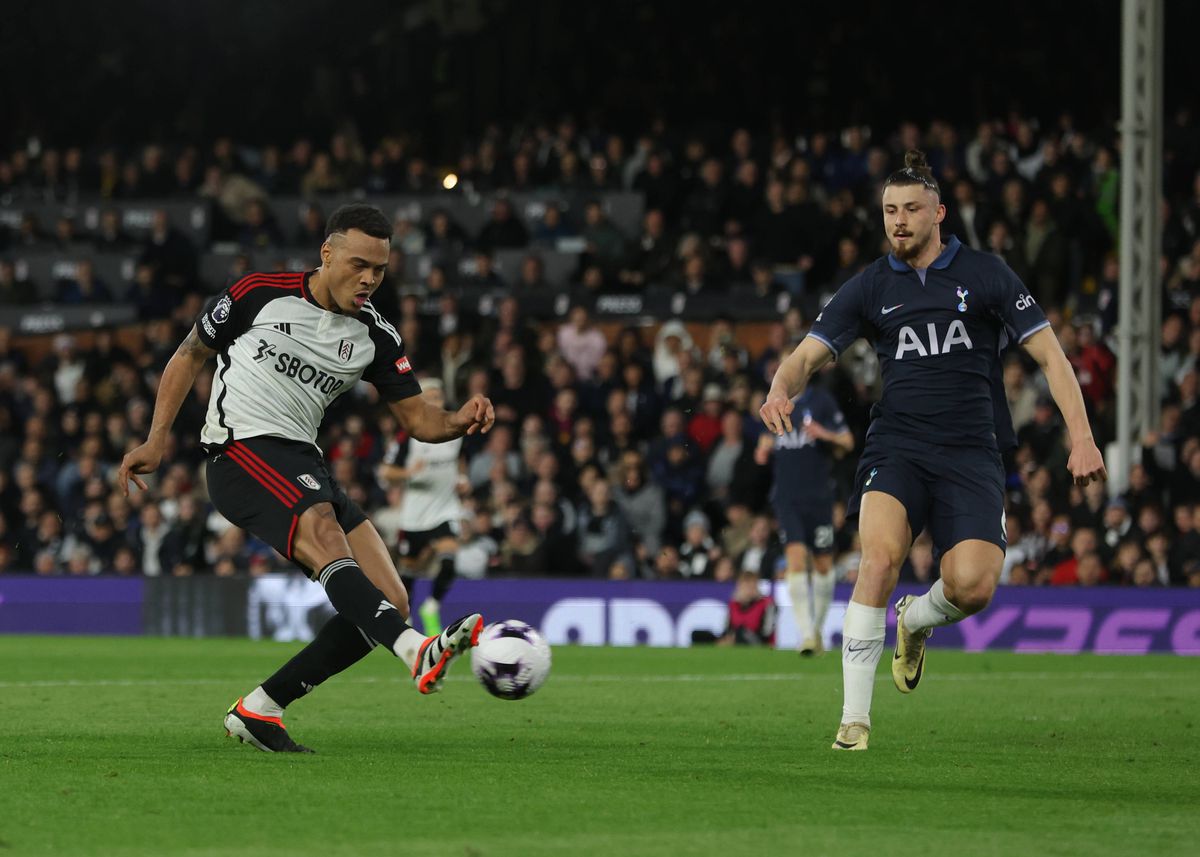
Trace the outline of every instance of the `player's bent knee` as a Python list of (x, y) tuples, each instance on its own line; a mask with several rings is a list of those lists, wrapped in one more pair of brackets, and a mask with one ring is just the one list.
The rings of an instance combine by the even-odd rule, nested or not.
[(947, 599), (952, 604), (968, 615), (980, 612), (988, 606), (995, 591), (995, 584), (989, 580), (980, 580), (963, 585), (956, 586), (944, 585)]

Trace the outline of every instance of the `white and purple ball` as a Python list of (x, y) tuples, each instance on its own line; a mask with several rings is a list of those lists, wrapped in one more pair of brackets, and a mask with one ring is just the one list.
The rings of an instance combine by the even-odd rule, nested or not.
[(551, 665), (551, 650), (544, 637), (533, 627), (518, 620), (505, 620), (487, 626), (480, 635), (478, 645), (471, 649), (471, 663), (474, 674), (492, 695), (505, 700), (522, 699), (532, 694), (543, 684), (549, 673)]

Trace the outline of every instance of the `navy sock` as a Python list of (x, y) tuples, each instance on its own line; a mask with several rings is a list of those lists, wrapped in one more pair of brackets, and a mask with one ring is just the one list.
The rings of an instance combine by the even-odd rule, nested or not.
[(287, 706), (332, 676), (338, 674), (363, 658), (374, 648), (374, 642), (369, 640), (362, 631), (343, 615), (337, 614), (328, 621), (309, 644), (262, 684), (263, 691), (282, 708)]
[(440, 560), (439, 570), (432, 584), (432, 597), (440, 604), (456, 578), (455, 559), (453, 555), (443, 555)]

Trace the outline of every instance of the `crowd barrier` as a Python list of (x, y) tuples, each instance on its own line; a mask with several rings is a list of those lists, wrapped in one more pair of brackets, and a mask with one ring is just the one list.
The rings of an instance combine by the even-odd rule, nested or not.
[[(243, 636), (284, 641), (309, 640), (332, 612), (322, 588), (296, 573), (253, 578), (79, 578), (0, 577), (0, 633), (91, 634), (187, 636)], [(929, 645), (975, 651), (995, 649), (1022, 652), (1200, 655), (1200, 589), (1001, 588), (988, 611), (935, 633)], [(615, 582), (583, 580), (503, 579), (458, 582), (441, 607), (446, 618), (479, 609), (490, 619), (519, 618), (540, 628), (552, 644), (690, 646), (694, 631), (722, 632), (725, 624), (730, 585), (707, 582)], [(797, 642), (785, 585), (776, 584), (774, 595), (780, 607), (776, 646), (793, 649)], [(826, 647), (840, 646), (840, 629), (849, 587), (839, 586), (823, 631)], [(415, 602), (428, 592), (428, 582), (418, 582)], [(898, 594), (921, 592), (921, 587), (900, 587)]]

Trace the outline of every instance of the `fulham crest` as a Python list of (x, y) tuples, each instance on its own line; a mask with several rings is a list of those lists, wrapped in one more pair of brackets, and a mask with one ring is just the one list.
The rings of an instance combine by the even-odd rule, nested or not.
[(338, 353), (341, 361), (345, 363), (349, 362), (353, 352), (354, 343), (346, 339), (340, 340)]

